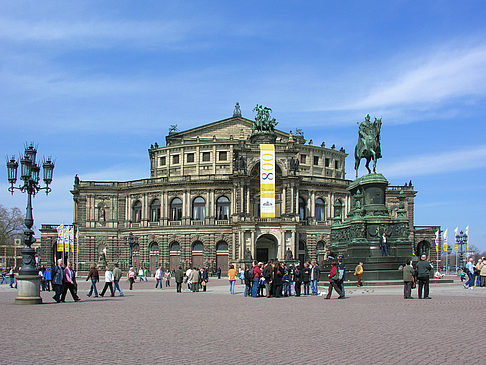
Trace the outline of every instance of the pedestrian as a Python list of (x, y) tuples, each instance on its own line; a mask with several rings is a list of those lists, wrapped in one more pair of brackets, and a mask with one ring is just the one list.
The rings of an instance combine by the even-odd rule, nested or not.
[(90, 265), (90, 270), (86, 279), (86, 281), (91, 280), (91, 286), (89, 291), (87, 295), (90, 298), (94, 290), (94, 298), (98, 297), (98, 293), (96, 285), (97, 282), (99, 282), (99, 273), (95, 263)]
[(245, 269), (244, 269), (241, 267), (240, 266), (238, 276), (240, 280), (240, 282), (242, 285), (246, 282), (244, 281), (245, 279)]
[(465, 288), (468, 289), (473, 289), (474, 287), (474, 268), (475, 270), (474, 259), (472, 258), (470, 258), (464, 270), (468, 278), (468, 279), (464, 285)]
[(52, 286), (54, 290), (55, 294), (52, 298), (58, 303), (62, 302), (61, 301), (61, 297), (63, 290), (64, 274), (64, 270), (62, 266), (62, 259), (58, 259), (60, 260), (57, 260), (57, 264), (52, 271)]
[(51, 290), (52, 270), (51, 267), (49, 267), (46, 269), (45, 276), (46, 286), (46, 290), (49, 291)]
[(156, 270), (155, 277), (156, 283), (155, 288), (157, 288), (160, 284), (160, 289), (162, 289), (162, 277), (163, 273), (162, 272), (162, 268), (160, 267)]
[(217, 278), (220, 279), (221, 279), (221, 275), (222, 271), (221, 267), (218, 267), (216, 274), (217, 272)]
[(361, 287), (363, 285), (362, 282), (362, 276), (364, 271), (363, 267), (363, 263), (361, 262), (359, 262), (355, 269), (354, 275), (357, 276), (358, 281), (357, 282), (357, 287)]
[(422, 293), (423, 295), (423, 299), (432, 299), (429, 296), (429, 282), (430, 272), (433, 268), (432, 264), (427, 260), (427, 256), (425, 254), (421, 256), (421, 260), (417, 263), (416, 274), (418, 281), (418, 298), (422, 300)]
[(311, 293), (309, 293), (311, 270), (309, 267), (308, 263), (305, 263), (302, 272), (302, 279), (304, 286), (304, 295), (308, 295)]
[(64, 286), (61, 301), (65, 303), (65, 299), (68, 289), (74, 301), (77, 302), (81, 299), (77, 296), (76, 292), (75, 275), (73, 270), (72, 269), (72, 263), (68, 261), (67, 266), (64, 270)]
[(208, 271), (207, 268), (203, 267), (200, 270), (200, 280), (203, 292), (206, 292), (209, 279)]
[(113, 288), (114, 294), (116, 294), (116, 290), (118, 290), (120, 294), (120, 296), (124, 296), (124, 295), (119, 285), (119, 282), (123, 275), (118, 263), (115, 263), (115, 267), (113, 271)]
[(6, 270), (4, 267), (2, 270), (2, 279), (0, 285), (5, 284), (3, 283), (7, 284), (6, 271)]
[(284, 273), (282, 266), (278, 260), (277, 260), (274, 265), (274, 273), (273, 280), (274, 290), (274, 294), (276, 298), (280, 298), (282, 295), (282, 290), (283, 282), (282, 280)]
[(41, 265), (39, 273), (39, 275), (41, 278), (41, 287), (42, 291), (46, 291), (46, 284), (45, 275), (46, 267), (45, 269), (44, 265)]
[(192, 287), (192, 292), (199, 292), (199, 287), (200, 277), (199, 270), (197, 267), (193, 267), (190, 278)]
[(311, 278), (310, 276), (311, 284), (311, 294), (314, 295), (318, 295), (318, 282), (320, 274), (319, 266), (318, 263), (314, 262), (313, 261), (311, 268)]
[(143, 279), (146, 283), (147, 281), (147, 277), (148, 271), (146, 267), (143, 271)]
[(290, 278), (288, 270), (286, 271), (285, 271), (282, 279), (283, 285), (283, 289), (284, 295), (282, 296), (286, 297), (291, 296), (290, 291)]
[(253, 266), (251, 270), (251, 276), (253, 277), (252, 288), (252, 298), (256, 298), (258, 294), (258, 290), (260, 281), (260, 277), (262, 276), (261, 270), (257, 262), (255, 261), (254, 260)]
[(192, 269), (190, 268), (189, 267), (186, 271), (185, 275), (186, 275), (187, 290), (192, 291), (192, 287), (190, 277), (191, 277)]
[(12, 288), (14, 287), (15, 279), (15, 274), (14, 269), (12, 266), (9, 271), (9, 276), (10, 282), (9, 286)]
[(382, 256), (388, 256), (388, 249), (387, 238), (385, 233), (384, 232), (380, 238), (380, 245)]
[(165, 284), (166, 287), (170, 287), (170, 280), (172, 276), (169, 270), (170, 269), (167, 269), (164, 274)]
[(294, 269), (293, 264), (290, 264), (289, 267), (289, 271), (288, 271), (290, 283), (290, 294), (288, 295), (292, 296), (292, 292), (296, 293), (295, 292), (295, 278), (294, 273), (295, 267)]
[(139, 280), (141, 283), (144, 279), (143, 278), (144, 275), (144, 271), (141, 267), (138, 272)]
[(266, 297), (269, 298), (271, 297), (272, 293), (273, 270), (272, 262), (268, 262), (265, 266), (263, 272), (263, 276), (265, 280)]
[(341, 290), (343, 296), (345, 296), (345, 290), (344, 286), (346, 270), (346, 267), (343, 261), (344, 256), (343, 255), (339, 255), (338, 258), (338, 264), (337, 268), (339, 273), (339, 280), (338, 284)]
[(184, 273), (182, 269), (182, 266), (179, 266), (175, 273), (176, 291), (177, 293), (181, 293), (182, 289), (182, 284), (184, 277)]
[(133, 285), (135, 281), (136, 277), (136, 275), (133, 267), (130, 267), (128, 275), (129, 285), (130, 283), (129, 290), (131, 290), (133, 289)]
[(482, 257), (481, 265), (480, 270), (480, 286), (482, 287), (486, 287), (486, 262), (485, 257)]
[(296, 297), (300, 297), (300, 291), (302, 284), (302, 271), (300, 268), (300, 264), (296, 264), (298, 265), (295, 265), (294, 273), (295, 289), (295, 295)]
[(328, 276), (329, 278), (329, 284), (327, 296), (326, 295), (325, 299), (329, 299), (331, 298), (333, 287), (336, 292), (337, 292), (339, 296), (338, 299), (342, 299), (345, 298), (340, 289), (338, 284), (339, 280), (339, 274), (337, 266), (337, 264), (334, 260), (331, 264), (332, 265), (331, 270)]
[(479, 287), (481, 286), (481, 282), (480, 273), (482, 266), (482, 259), (479, 259), (477, 265), (476, 263), (474, 271), (475, 280), (475, 284), (478, 288)]
[(404, 299), (414, 299), (411, 295), (411, 291), (414, 280), (414, 270), (412, 266), (412, 262), (411, 261), (406, 263), (405, 264), (402, 270), (403, 271), (404, 291)]
[(235, 294), (235, 289), (236, 275), (237, 273), (234, 267), (234, 265), (230, 265), (230, 269), (228, 271), (228, 275), (230, 287), (230, 292), (231, 294)]
[(111, 293), (110, 297), (114, 297), (113, 284), (113, 273), (110, 268), (111, 267), (107, 266), (105, 272), (105, 284), (101, 293), (100, 294), (101, 297), (103, 297), (107, 289), (109, 288)]

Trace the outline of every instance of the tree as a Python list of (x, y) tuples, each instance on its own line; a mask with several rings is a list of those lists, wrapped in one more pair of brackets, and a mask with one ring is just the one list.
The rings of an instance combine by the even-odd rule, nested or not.
[(0, 244), (3, 245), (8, 244), (11, 239), (18, 236), (22, 234), (24, 227), (24, 217), (23, 217), (20, 209), (15, 207), (10, 209), (3, 207), (0, 203)]

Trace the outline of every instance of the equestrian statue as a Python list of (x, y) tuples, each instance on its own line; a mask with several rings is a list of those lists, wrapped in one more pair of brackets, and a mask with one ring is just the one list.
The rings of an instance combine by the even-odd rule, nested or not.
[(375, 118), (374, 122), (370, 122), (370, 115), (367, 114), (364, 121), (360, 123), (358, 133), (359, 135), (358, 142), (355, 148), (355, 164), (356, 178), (358, 178), (358, 172), (361, 158), (367, 159), (365, 166), (369, 173), (371, 173), (369, 166), (370, 161), (373, 160), (373, 173), (376, 173), (376, 163), (378, 159), (382, 157), (380, 144), (381, 118)]

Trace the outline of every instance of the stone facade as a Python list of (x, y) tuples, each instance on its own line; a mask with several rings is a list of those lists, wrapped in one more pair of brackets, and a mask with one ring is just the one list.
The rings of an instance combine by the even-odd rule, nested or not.
[[(251, 142), (252, 121), (239, 116), (226, 119), (181, 132), (170, 132), (163, 147), (156, 143), (149, 148), (150, 178), (124, 182), (116, 181), (76, 181), (72, 191), (74, 202), (74, 225), (79, 228), (79, 253), (74, 258), (79, 271), (86, 271), (105, 248), (108, 263), (119, 262), (123, 270), (127, 270), (130, 259), (130, 248), (127, 238), (131, 231), (137, 241), (132, 246), (132, 266), (144, 266), (152, 273), (157, 266), (173, 269), (180, 264), (184, 267), (206, 265), (212, 270), (220, 267), (224, 270), (231, 264), (241, 265), (251, 259), (265, 260), (277, 258), (283, 260), (289, 249), (294, 259), (322, 261), (326, 247), (329, 243), (331, 228), (336, 206), (346, 215), (349, 210), (350, 198), (347, 188), (351, 181), (345, 179), (345, 151), (314, 144), (305, 140), (302, 136), (275, 130), (276, 182), (276, 219), (261, 219), (259, 215), (259, 145)], [(47, 265), (54, 261), (55, 226), (43, 225), (42, 230), (41, 258)], [(410, 226), (413, 227), (413, 202), (416, 193), (411, 185), (403, 189), (407, 197), (406, 202)], [(398, 202), (397, 195), (402, 187), (388, 187), (387, 200), (392, 212)]]

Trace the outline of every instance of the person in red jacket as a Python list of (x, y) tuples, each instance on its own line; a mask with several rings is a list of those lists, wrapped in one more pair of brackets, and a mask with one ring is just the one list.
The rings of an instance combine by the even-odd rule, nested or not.
[(260, 268), (255, 260), (253, 267), (253, 278), (252, 293), (252, 297), (256, 298), (257, 297), (259, 284), (260, 278), (262, 274)]
[(330, 299), (332, 293), (333, 287), (339, 296), (338, 299), (343, 299), (344, 297), (343, 293), (342, 292), (337, 283), (339, 280), (339, 275), (335, 261), (333, 261), (331, 270), (328, 276), (329, 276), (329, 282), (328, 293), (325, 299)]

